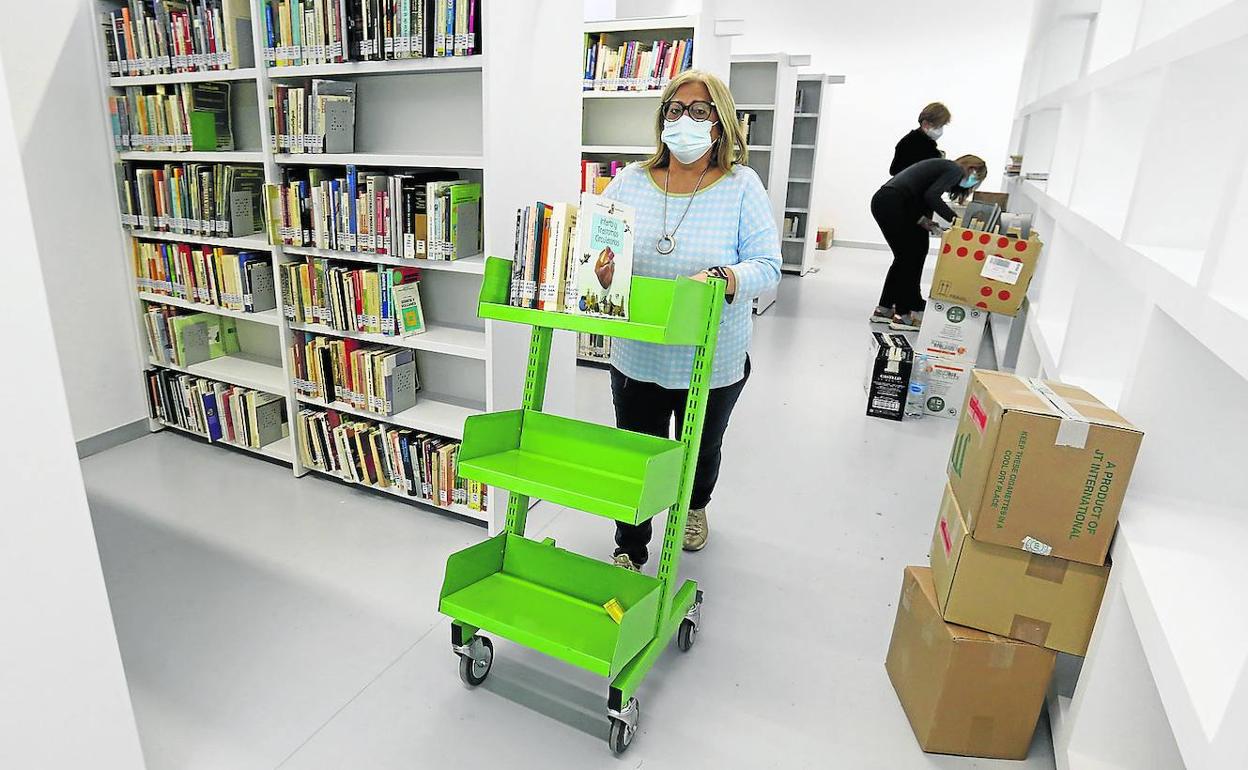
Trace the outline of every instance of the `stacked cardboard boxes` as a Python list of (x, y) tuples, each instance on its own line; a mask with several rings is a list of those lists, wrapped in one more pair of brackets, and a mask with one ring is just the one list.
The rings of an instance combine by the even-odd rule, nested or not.
[[(1143, 433), (1080, 388), (978, 369), (973, 372), (948, 465), (948, 478), (934, 533), (930, 570), (909, 569), (905, 583), (916, 584), (910, 601), (899, 607), (887, 669), (920, 743), (926, 751), (1017, 759), (1026, 756), (1056, 653), (1085, 654), (1109, 573), (1108, 550)], [(913, 662), (935, 643), (944, 646), (946, 664), (939, 672), (913, 673)], [(921, 626), (913, 619), (916, 591), (920, 591), (938, 618)], [(994, 718), (992, 726), (963, 724), (945, 713), (955, 700), (960, 713)], [(965, 652), (972, 640), (992, 651), (975, 656)], [(1027, 662), (1004, 669), (991, 662), (1006, 659)], [(984, 633), (970, 638), (967, 628)]]
[(1014, 237), (954, 226), (944, 233), (931, 289), (931, 297), (991, 312), (1012, 316), (1017, 314), (1039, 260), (1042, 244), (1034, 230), (1026, 240)]

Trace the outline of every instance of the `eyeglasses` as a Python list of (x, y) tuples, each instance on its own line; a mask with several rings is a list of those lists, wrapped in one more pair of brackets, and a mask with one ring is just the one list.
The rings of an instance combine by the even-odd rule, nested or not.
[(662, 114), (665, 121), (676, 121), (683, 115), (688, 114), (694, 121), (701, 122), (709, 120), (712, 116), (715, 108), (712, 103), (704, 101), (695, 101), (687, 105), (681, 102), (673, 100), (662, 104)]

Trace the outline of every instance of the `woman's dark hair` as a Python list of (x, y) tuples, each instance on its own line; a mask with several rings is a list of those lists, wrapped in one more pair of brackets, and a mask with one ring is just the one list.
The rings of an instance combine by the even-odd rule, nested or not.
[(976, 155), (962, 155), (954, 161), (963, 171), (963, 178), (972, 171), (978, 176), (978, 181), (974, 188), (965, 188), (956, 182), (948, 194), (950, 198), (958, 204), (964, 203), (987, 176), (987, 167), (985, 161)]

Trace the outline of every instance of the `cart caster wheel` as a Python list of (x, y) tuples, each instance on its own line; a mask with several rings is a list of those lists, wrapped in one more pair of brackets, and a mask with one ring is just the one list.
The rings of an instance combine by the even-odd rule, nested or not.
[(459, 674), (461, 679), (467, 686), (474, 687), (480, 685), (487, 677), (492, 667), (493, 651), (492, 641), (487, 637), (476, 635), (467, 647), (469, 652), (459, 654)]
[(697, 627), (694, 622), (686, 618), (682, 620), (678, 629), (677, 638), (677, 645), (679, 650), (683, 652), (688, 652), (692, 647), (696, 641)]
[(623, 753), (627, 750), (636, 734), (639, 723), (639, 702), (633, 697), (627, 706), (616, 717), (616, 712), (611, 712), (610, 729), (608, 740), (609, 745), (614, 754), (618, 755)]

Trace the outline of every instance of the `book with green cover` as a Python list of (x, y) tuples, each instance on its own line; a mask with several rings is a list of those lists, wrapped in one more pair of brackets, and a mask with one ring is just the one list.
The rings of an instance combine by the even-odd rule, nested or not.
[(395, 315), (397, 322), (397, 335), (404, 337), (422, 333), (426, 330), (420, 298), (418, 282), (399, 284), (391, 289), (395, 307)]
[(230, 102), (231, 94), (229, 82), (205, 82), (188, 84), (190, 103), (188, 112), (192, 146), (194, 151), (227, 151), (235, 149), (231, 127)]
[(472, 182), (456, 182), (449, 188), (449, 252), (445, 258), (452, 260), (476, 256), (481, 253), (481, 200), (482, 188), (480, 183)]

